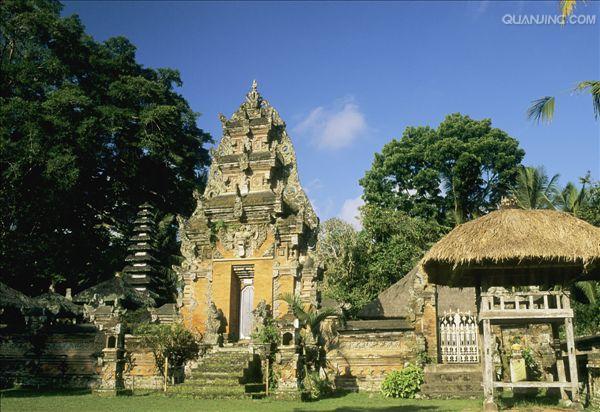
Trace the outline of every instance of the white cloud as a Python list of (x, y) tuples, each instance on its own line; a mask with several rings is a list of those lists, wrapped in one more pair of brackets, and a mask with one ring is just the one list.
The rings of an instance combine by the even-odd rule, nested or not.
[(337, 102), (330, 107), (326, 107), (320, 106), (312, 110), (305, 119), (300, 122), (294, 129), (295, 132), (308, 135), (320, 148), (333, 149), (339, 149), (350, 145), (368, 129), (364, 114), (360, 111), (358, 105), (350, 97)]
[(346, 199), (343, 204), (339, 214), (339, 218), (351, 224), (355, 229), (360, 230), (362, 226), (360, 219), (359, 207), (365, 204), (363, 200), (360, 196), (356, 198)]

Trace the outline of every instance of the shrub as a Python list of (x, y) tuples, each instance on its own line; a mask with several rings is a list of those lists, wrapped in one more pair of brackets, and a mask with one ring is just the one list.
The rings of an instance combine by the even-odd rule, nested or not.
[(265, 323), (263, 325), (259, 325), (255, 331), (251, 335), (252, 339), (264, 344), (268, 344), (277, 345), (280, 343), (280, 334), (279, 329), (275, 320), (269, 317), (265, 319)]
[(165, 359), (168, 358), (169, 364), (169, 369), (181, 367), (187, 361), (197, 357), (200, 349), (199, 342), (195, 336), (181, 324), (176, 323), (174, 324), (144, 324), (139, 326), (135, 331), (141, 338), (141, 344), (151, 350), (154, 356), (157, 366), (162, 374), (164, 374), (164, 369)]
[(302, 382), (303, 392), (305, 397), (309, 400), (317, 400), (322, 398), (332, 393), (333, 391), (333, 387), (330, 381), (326, 378), (322, 378), (318, 371), (311, 371), (306, 374)]
[(420, 392), (420, 387), (424, 380), (424, 374), (423, 369), (415, 365), (409, 365), (399, 371), (393, 371), (386, 376), (381, 386), (381, 392), (385, 397), (414, 398), (416, 393)]

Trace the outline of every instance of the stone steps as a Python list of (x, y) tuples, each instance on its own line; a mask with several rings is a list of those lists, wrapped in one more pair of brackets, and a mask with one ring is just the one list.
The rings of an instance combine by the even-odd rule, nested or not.
[(265, 387), (260, 381), (260, 364), (247, 346), (228, 345), (220, 348), (214, 348), (205, 354), (192, 371), (191, 376), (183, 383), (173, 386), (170, 391), (174, 394), (204, 399), (228, 399), (259, 398), (264, 396)]

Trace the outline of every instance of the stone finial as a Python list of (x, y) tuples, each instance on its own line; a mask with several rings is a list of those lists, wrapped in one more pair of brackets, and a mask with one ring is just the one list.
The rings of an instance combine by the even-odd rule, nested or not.
[(247, 103), (250, 107), (248, 108), (257, 109), (260, 107), (262, 102), (262, 98), (259, 93), (257, 89), (258, 85), (256, 80), (253, 80), (250, 92), (248, 93), (246, 97)]
[(516, 209), (518, 208), (518, 204), (517, 200), (513, 195), (509, 195), (501, 198), (499, 209), (501, 210), (512, 209)]

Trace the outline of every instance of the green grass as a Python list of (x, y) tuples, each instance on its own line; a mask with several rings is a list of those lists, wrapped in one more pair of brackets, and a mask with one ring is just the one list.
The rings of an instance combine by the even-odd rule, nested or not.
[(124, 411), (129, 412), (139, 411), (150, 412), (158, 411), (179, 412), (191, 411), (206, 412), (225, 412), (229, 411), (252, 412), (291, 411), (295, 412), (312, 411), (359, 412), (373, 411), (377, 412), (408, 411), (479, 411), (481, 407), (481, 400), (402, 400), (385, 398), (378, 394), (349, 394), (313, 402), (289, 401), (265, 399), (259, 400), (204, 400), (187, 398), (167, 397), (159, 393), (150, 393), (112, 398), (101, 398), (84, 391), (54, 392), (22, 390), (8, 390), (1, 393), (0, 408), (2, 412), (20, 411), (35, 412), (51, 411), (58, 412)]

